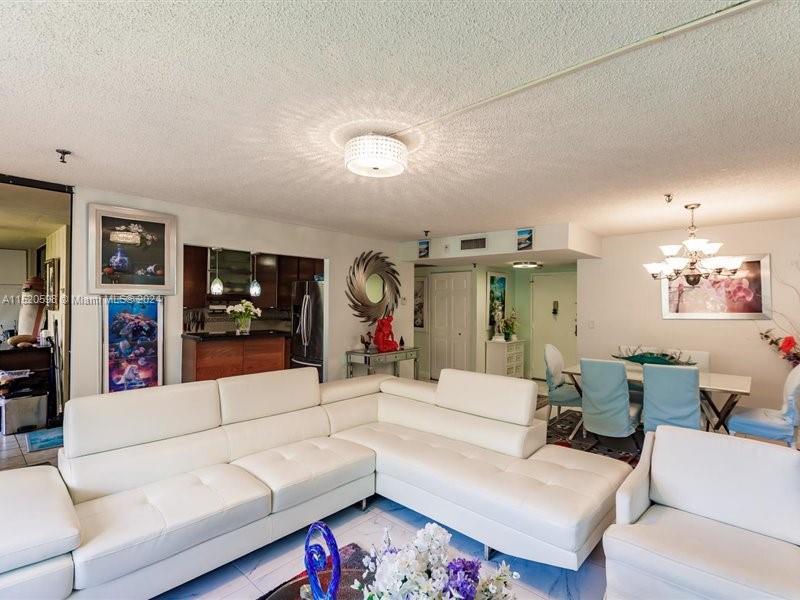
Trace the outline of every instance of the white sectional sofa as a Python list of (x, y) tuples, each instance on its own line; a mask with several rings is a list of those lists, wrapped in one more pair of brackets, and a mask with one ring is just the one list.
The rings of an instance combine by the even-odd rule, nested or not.
[(617, 492), (617, 522), (606, 531), (603, 542), (606, 558), (607, 600), (716, 598), (751, 600), (763, 598), (800, 599), (800, 451), (756, 441), (660, 425), (656, 431), (647, 434), (640, 463)]
[(506, 553), (577, 570), (613, 519), (615, 491), (631, 470), (616, 460), (546, 444), (546, 423), (533, 420), (537, 386), (531, 381), (445, 370), (438, 386), (379, 375), (319, 385), (315, 369), (298, 369), (74, 399), (66, 405), (64, 447), (59, 454), (59, 472), (47, 466), (0, 473), (0, 485), (15, 492), (0, 497), (0, 515), (18, 514), (18, 523), (0, 539), (0, 598), (46, 597), (147, 598), (169, 589), (378, 492)]

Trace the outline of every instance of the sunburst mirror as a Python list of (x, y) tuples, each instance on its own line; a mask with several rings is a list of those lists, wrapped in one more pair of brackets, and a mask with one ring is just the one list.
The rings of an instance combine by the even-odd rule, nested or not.
[(348, 271), (346, 293), (350, 307), (361, 321), (367, 323), (373, 323), (383, 317), (392, 315), (398, 304), (400, 296), (400, 287), (399, 274), (394, 264), (381, 252), (367, 251), (358, 256)]

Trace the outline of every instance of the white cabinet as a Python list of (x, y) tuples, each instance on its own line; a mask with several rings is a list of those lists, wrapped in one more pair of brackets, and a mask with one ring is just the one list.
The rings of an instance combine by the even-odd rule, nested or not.
[(491, 374), (502, 375), (521, 378), (524, 377), (525, 347), (525, 342), (521, 341), (509, 341), (511, 342), (486, 340), (486, 373)]

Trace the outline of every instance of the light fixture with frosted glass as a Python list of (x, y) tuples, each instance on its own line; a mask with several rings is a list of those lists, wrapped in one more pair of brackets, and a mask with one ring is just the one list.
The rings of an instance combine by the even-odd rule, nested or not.
[(394, 138), (382, 135), (368, 134), (350, 139), (345, 146), (345, 165), (347, 169), (358, 175), (375, 178), (393, 177), (401, 174), (407, 167), (408, 150), (404, 143)]
[(211, 295), (216, 295), (214, 296), (222, 295), (224, 290), (224, 286), (223, 281), (219, 278), (218, 262), (219, 248), (212, 248), (212, 250), (215, 254), (215, 278), (211, 282), (209, 290)]
[(260, 284), (256, 278), (255, 257), (251, 254), (251, 281), (249, 287), (249, 293), (251, 297), (260, 297), (262, 289)]
[[(734, 277), (742, 265), (743, 257), (717, 255), (723, 244), (719, 242), (713, 242), (707, 239), (697, 237), (697, 228), (694, 221), (694, 211), (700, 207), (699, 202), (683, 206), (691, 213), (691, 221), (688, 229), (689, 237), (680, 244), (661, 245), (659, 248), (664, 258), (662, 262), (655, 262), (642, 264), (646, 271), (656, 280), (666, 279), (672, 282), (682, 276), (689, 286), (697, 286), (703, 279), (707, 279), (712, 274), (724, 277)], [(667, 203), (671, 201), (672, 195), (666, 195)]]

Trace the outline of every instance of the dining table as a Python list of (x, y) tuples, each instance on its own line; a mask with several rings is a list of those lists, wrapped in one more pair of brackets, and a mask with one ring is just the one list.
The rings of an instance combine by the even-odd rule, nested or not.
[[(727, 419), (742, 397), (750, 395), (752, 380), (751, 376), (706, 372), (700, 371), (699, 376), (699, 383), (701, 408), (706, 418), (707, 426), (715, 431), (722, 429), (727, 433), (729, 433), (726, 423)], [(642, 365), (625, 363), (627, 379), (632, 382), (643, 383), (644, 377)], [(580, 364), (577, 364), (564, 369), (563, 373), (569, 377), (580, 393), (582, 392), (578, 378), (581, 374)], [(721, 407), (717, 406), (713, 399), (712, 393), (728, 394)]]

